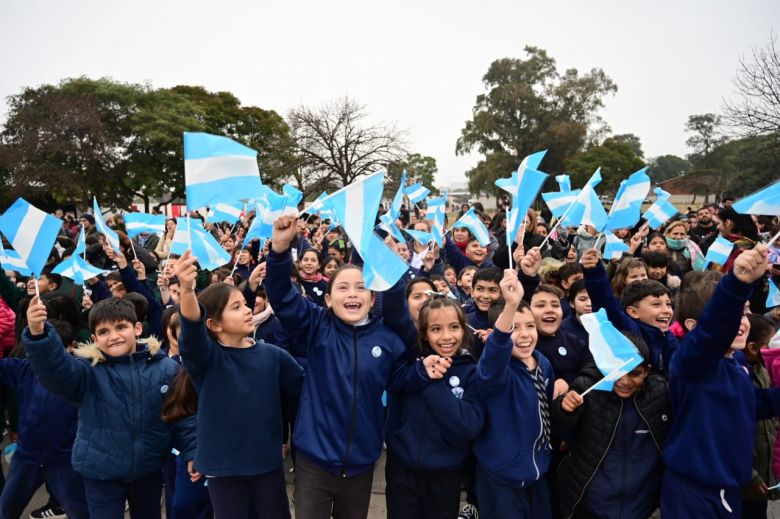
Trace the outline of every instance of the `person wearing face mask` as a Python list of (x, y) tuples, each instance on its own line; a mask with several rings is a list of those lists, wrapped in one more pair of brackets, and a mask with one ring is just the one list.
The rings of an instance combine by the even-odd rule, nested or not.
[(702, 270), (705, 264), (704, 256), (696, 243), (689, 239), (688, 226), (686, 222), (679, 220), (669, 224), (664, 232), (664, 235), (673, 265), (672, 274), (682, 277), (688, 272), (695, 269)]

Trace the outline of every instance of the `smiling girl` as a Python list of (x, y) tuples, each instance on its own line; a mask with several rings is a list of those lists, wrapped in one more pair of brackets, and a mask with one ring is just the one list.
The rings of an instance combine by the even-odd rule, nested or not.
[(300, 279), (300, 283), (307, 296), (314, 302), (320, 306), (325, 306), (324, 294), (328, 283), (328, 278), (323, 275), (319, 272), (320, 268), (319, 253), (314, 249), (307, 249), (303, 253), (298, 262), (298, 270)]

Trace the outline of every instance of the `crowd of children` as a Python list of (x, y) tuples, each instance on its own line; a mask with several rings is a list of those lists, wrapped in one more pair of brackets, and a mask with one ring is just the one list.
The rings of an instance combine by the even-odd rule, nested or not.
[[(122, 519), (127, 508), (133, 518), (258, 518), (339, 519), (366, 518), (372, 494), (374, 470), (385, 448), (386, 513), (389, 518), (573, 518), (645, 519), (660, 509), (664, 518), (715, 517), (766, 518), (768, 501), (779, 497), (780, 447), (776, 420), (780, 407), (780, 307), (767, 306), (767, 291), (780, 277), (780, 243), (762, 243), (778, 229), (777, 221), (762, 225), (726, 206), (707, 206), (671, 221), (655, 233), (642, 224), (615, 232), (629, 250), (620, 259), (604, 260), (600, 233), (586, 226), (556, 231), (540, 249), (550, 227), (531, 209), (521, 236), (508, 248), (505, 217), (477, 213), (491, 230), (487, 247), (464, 228), (454, 228), (439, 245), (415, 241), (406, 229), (430, 233), (430, 220), (407, 210), (398, 225), (408, 241), (384, 240), (410, 267), (390, 289), (376, 294), (367, 287), (360, 258), (341, 230), (313, 215), (278, 217), (271, 240), (243, 242), (250, 223), (205, 225), (233, 259), (217, 271), (205, 272), (191, 253), (169, 255), (177, 224), (170, 220), (163, 235), (126, 236), (121, 214), (108, 219), (121, 240), (116, 253), (97, 230), (91, 214), (67, 220), (39, 280), (26, 280), (14, 271), (0, 271), (0, 398), (7, 407), (9, 437), (15, 447), (0, 496), (0, 518), (18, 518), (43, 483), (52, 499), (31, 517)], [(634, 345), (643, 362), (615, 381), (611, 391), (585, 392), (604, 376), (594, 362), (582, 316), (600, 310)], [(80, 228), (86, 233), (86, 260), (111, 272), (77, 286), (51, 269), (74, 252)], [(718, 235), (736, 244), (724, 265), (707, 265), (703, 255)], [(290, 501), (284, 459), (292, 457), (294, 484)]]

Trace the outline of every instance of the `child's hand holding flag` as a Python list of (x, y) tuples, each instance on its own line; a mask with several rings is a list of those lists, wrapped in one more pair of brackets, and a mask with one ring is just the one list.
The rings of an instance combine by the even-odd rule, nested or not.
[(43, 335), (44, 331), (44, 325), (47, 319), (47, 311), (46, 307), (42, 302), (39, 295), (34, 296), (29, 305), (27, 312), (27, 318), (30, 335), (37, 336)]

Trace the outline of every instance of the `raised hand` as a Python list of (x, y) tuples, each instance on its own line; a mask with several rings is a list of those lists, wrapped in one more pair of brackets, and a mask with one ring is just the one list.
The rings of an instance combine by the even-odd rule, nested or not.
[(187, 293), (194, 292), (195, 282), (198, 270), (196, 265), (197, 261), (197, 258), (191, 255), (191, 251), (187, 250), (177, 261), (173, 272), (180, 282), (180, 289), (182, 294)]
[(33, 335), (42, 335), (44, 332), (44, 325), (47, 319), (47, 312), (46, 307), (41, 301), (39, 296), (34, 296), (30, 302), (27, 312), (27, 318), (29, 331)]
[(290, 245), (297, 233), (297, 217), (286, 215), (284, 216), (278, 217), (274, 223), (272, 237), (272, 249), (277, 253), (282, 253), (289, 249)]
[(589, 249), (584, 252), (579, 262), (582, 264), (583, 269), (591, 269), (596, 267), (600, 259), (600, 255), (598, 250), (594, 248), (595, 249)]
[(562, 406), (563, 410), (570, 413), (573, 412), (584, 403), (583, 397), (579, 395), (576, 391), (573, 390), (566, 393), (562, 401)]
[(535, 277), (538, 273), (541, 266), (542, 256), (539, 247), (533, 247), (525, 254), (520, 263), (521, 269), (526, 276)]
[(444, 375), (451, 366), (452, 362), (450, 358), (438, 356), (439, 355), (429, 355), (423, 359), (423, 364), (430, 379), (434, 380), (443, 378)]
[(520, 303), (524, 294), (523, 288), (518, 279), (517, 273), (513, 270), (505, 268), (503, 277), (499, 284), (505, 303), (505, 308), (510, 308), (513, 312), (516, 310)]
[(749, 284), (761, 278), (768, 268), (768, 247), (764, 244), (758, 244), (753, 249), (744, 251), (735, 259), (733, 271), (734, 275), (741, 281)]

